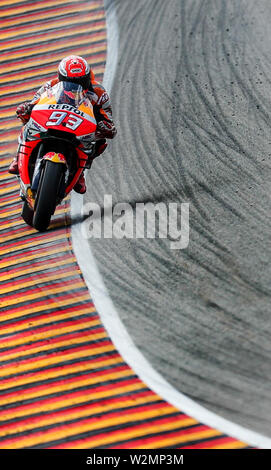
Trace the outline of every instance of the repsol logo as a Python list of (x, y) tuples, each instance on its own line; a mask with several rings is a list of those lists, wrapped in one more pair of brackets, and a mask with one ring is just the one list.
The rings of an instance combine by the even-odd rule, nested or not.
[(52, 104), (48, 106), (48, 109), (58, 109), (70, 111), (74, 113), (75, 114), (79, 115), (83, 117), (84, 115), (85, 114), (76, 108), (70, 105), (64, 104)]

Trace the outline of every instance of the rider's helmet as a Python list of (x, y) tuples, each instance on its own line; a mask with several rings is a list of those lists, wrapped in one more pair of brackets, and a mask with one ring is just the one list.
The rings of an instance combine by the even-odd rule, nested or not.
[(74, 55), (63, 58), (59, 65), (58, 70), (58, 75), (59, 81), (65, 81), (79, 84), (86, 90), (91, 88), (91, 71), (89, 66), (87, 62), (84, 58)]

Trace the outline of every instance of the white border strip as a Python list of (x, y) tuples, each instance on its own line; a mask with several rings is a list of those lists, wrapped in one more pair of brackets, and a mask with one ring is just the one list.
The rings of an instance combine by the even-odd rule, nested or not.
[[(152, 367), (135, 345), (121, 321), (102, 279), (88, 241), (81, 235), (81, 223), (72, 225), (72, 241), (74, 252), (85, 281), (100, 317), (116, 348), (123, 358), (149, 388), (169, 403), (195, 419), (232, 437), (259, 448), (271, 449), (271, 439), (265, 436), (249, 430), (231, 422), (202, 407), (175, 389), (158, 373)], [(118, 55), (118, 24), (113, 0), (104, 0), (106, 12), (108, 43), (108, 55), (104, 80), (105, 88), (110, 92), (117, 67)], [(71, 198), (71, 213), (73, 220), (80, 214), (83, 206), (83, 197), (73, 192)]]

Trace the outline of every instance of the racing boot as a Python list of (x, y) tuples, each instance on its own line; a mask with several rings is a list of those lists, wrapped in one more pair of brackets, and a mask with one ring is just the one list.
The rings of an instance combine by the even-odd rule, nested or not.
[(85, 181), (84, 174), (82, 173), (74, 187), (74, 191), (80, 194), (84, 194), (86, 191), (86, 185)]
[(18, 156), (16, 156), (12, 161), (8, 169), (8, 172), (11, 174), (15, 175), (19, 175), (18, 160)]

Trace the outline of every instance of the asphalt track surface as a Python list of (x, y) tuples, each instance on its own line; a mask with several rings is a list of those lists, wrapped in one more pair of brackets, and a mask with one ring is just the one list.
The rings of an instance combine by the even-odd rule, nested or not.
[(103, 204), (104, 193), (113, 195), (113, 203), (128, 202), (134, 206), (138, 202), (190, 202), (190, 243), (186, 250), (170, 250), (169, 240), (157, 239), (90, 240), (90, 243), (107, 287), (123, 322), (137, 346), (156, 369), (175, 387), (200, 404), (224, 417), (253, 430), (271, 437), (270, 296), (271, 289), (270, 198), (270, 160), (271, 152), (270, 119), (271, 83), (270, 79), (271, 5), (268, 0), (124, 0), (115, 0), (119, 29), (119, 61), (112, 94), (115, 118), (119, 132), (104, 156), (95, 162), (88, 176), (88, 191), (84, 200)]
[[(3, 0), (0, 4), (0, 44), (1, 52), (0, 93), (1, 97), (0, 110), (0, 235), (0, 377), (0, 448), (124, 448), (244, 448), (250, 445), (270, 447), (269, 440), (224, 423), (215, 416), (213, 420), (202, 411), (196, 416), (196, 403), (173, 391), (173, 398), (168, 387), (148, 366), (142, 371), (142, 355), (132, 347), (132, 368), (127, 356), (127, 339), (106, 293), (86, 241), (81, 237), (80, 210), (82, 196), (72, 198), (71, 206), (68, 199), (57, 209), (49, 229), (43, 235), (25, 224), (20, 215), (19, 184), (7, 170), (17, 146), (16, 139), (21, 126), (15, 116), (17, 103), (33, 97), (33, 89), (52, 77), (65, 52), (84, 55), (91, 64), (97, 79), (102, 81), (107, 52), (109, 57), (104, 81), (112, 69), (112, 25), (109, 19), (107, 32), (102, 0), (59, 0), (57, 6), (50, 0), (38, 2), (15, 0)], [(82, 257), (84, 261), (81, 274), (79, 267)], [(108, 34), (108, 51), (106, 40)]]

